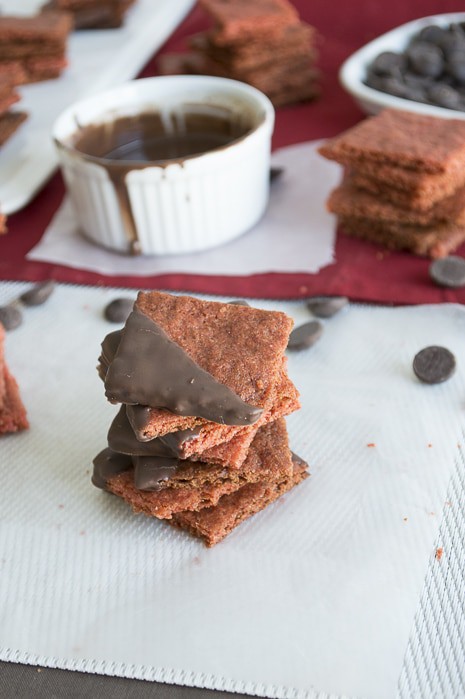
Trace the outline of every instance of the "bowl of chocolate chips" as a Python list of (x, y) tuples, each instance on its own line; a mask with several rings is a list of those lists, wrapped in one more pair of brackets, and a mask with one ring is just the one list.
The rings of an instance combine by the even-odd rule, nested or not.
[(429, 16), (405, 24), (377, 38), (360, 49), (344, 62), (340, 71), (340, 81), (364, 111), (370, 114), (375, 114), (385, 108), (393, 108), (443, 118), (465, 119), (465, 12)]
[(68, 108), (55, 122), (53, 136), (79, 228), (86, 237), (99, 245), (124, 254), (160, 255), (198, 252), (227, 243), (250, 229), (264, 213), (269, 196), (269, 167), (274, 110), (268, 98), (253, 87), (233, 80), (207, 76), (167, 76), (135, 80), (76, 103)]

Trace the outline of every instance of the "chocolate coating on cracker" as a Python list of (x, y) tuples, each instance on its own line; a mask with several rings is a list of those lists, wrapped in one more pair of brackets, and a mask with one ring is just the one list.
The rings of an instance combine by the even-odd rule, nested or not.
[(109, 448), (106, 448), (97, 455), (93, 461), (93, 469), (92, 482), (96, 487), (106, 490), (108, 481), (115, 476), (132, 468), (132, 462), (131, 457), (121, 454), (115, 452)]
[(147, 491), (156, 491), (160, 489), (166, 481), (170, 479), (175, 473), (180, 465), (177, 458), (148, 456), (136, 456), (133, 458), (134, 470), (134, 485), (136, 489)]
[(132, 456), (148, 456), (171, 457), (175, 456), (172, 450), (159, 439), (155, 439), (148, 441), (142, 441), (138, 440), (126, 415), (126, 406), (122, 405), (118, 413), (112, 422), (108, 432), (108, 445), (113, 451)]
[(413, 361), (413, 370), (418, 379), (424, 383), (433, 384), (442, 383), (451, 377), (455, 371), (456, 367), (456, 361), (454, 355), (446, 348), (439, 346), (430, 346), (425, 348), (416, 354)]
[(231, 425), (251, 425), (260, 417), (262, 410), (246, 403), (226, 385), (222, 384), (193, 361), (181, 347), (170, 339), (163, 329), (136, 307), (128, 318), (113, 360), (110, 364), (105, 376), (105, 394), (109, 401), (166, 409), (178, 415), (200, 417), (217, 423)]

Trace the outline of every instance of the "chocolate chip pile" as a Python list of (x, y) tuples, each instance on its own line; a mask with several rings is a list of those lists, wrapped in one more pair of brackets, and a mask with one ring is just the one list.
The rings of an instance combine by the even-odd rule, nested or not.
[(386, 51), (378, 55), (368, 68), (365, 85), (394, 96), (459, 111), (465, 111), (465, 23), (454, 23), (447, 27), (428, 25), (413, 37), (403, 52)]

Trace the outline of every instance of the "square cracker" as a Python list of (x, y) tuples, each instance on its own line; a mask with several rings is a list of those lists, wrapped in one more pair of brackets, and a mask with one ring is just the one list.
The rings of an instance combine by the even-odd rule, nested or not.
[(452, 119), (444, 119), (393, 110), (384, 110), (377, 115), (367, 118), (343, 133), (329, 140), (319, 148), (319, 152), (325, 157), (351, 166), (356, 169), (358, 164), (367, 162), (400, 167), (425, 173), (446, 173), (450, 168), (465, 167), (465, 121)]
[(225, 495), (219, 500), (217, 505), (194, 512), (183, 512), (173, 515), (169, 523), (187, 531), (193, 535), (202, 539), (208, 547), (212, 547), (223, 539), (234, 529), (245, 520), (262, 510), (309, 476), (306, 466), (295, 462), (292, 475), (272, 481), (263, 481), (248, 484), (231, 494)]
[[(135, 306), (163, 329), (170, 339), (177, 343), (199, 366), (240, 396), (242, 400), (253, 406), (264, 408), (276, 387), (281, 371), (283, 356), (293, 324), (292, 319), (283, 313), (275, 311), (265, 311), (251, 307), (213, 301), (205, 301), (187, 296), (178, 296), (156, 292), (139, 292)], [(231, 436), (236, 433), (237, 428), (209, 422), (201, 418), (179, 416), (166, 410), (152, 408), (144, 432), (144, 439), (150, 439), (179, 430), (210, 424), (223, 436), (214, 443), (227, 440), (228, 430), (232, 430)]]

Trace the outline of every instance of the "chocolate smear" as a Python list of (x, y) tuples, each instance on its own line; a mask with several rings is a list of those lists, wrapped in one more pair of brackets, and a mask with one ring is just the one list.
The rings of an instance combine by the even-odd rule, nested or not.
[(181, 347), (170, 339), (163, 329), (136, 307), (128, 318), (115, 356), (108, 368), (105, 378), (105, 394), (110, 402), (121, 402), (133, 405), (137, 404), (168, 410), (180, 416), (194, 416), (218, 423), (229, 425), (252, 425), (261, 415), (262, 409), (247, 404), (227, 386), (221, 383), (195, 363)]
[(172, 458), (149, 456), (136, 456), (133, 458), (134, 470), (134, 485), (136, 489), (147, 491), (156, 491), (160, 489), (164, 483), (172, 477), (178, 468), (179, 464), (177, 458)]
[(132, 468), (132, 462), (131, 457), (121, 454), (115, 452), (109, 448), (106, 448), (97, 455), (93, 461), (94, 470), (93, 468), (92, 483), (97, 487), (103, 489), (107, 489), (107, 484), (109, 480), (119, 474)]
[(126, 455), (170, 457), (177, 456), (169, 447), (158, 438), (147, 441), (140, 441), (135, 434), (127, 417), (126, 412), (126, 406), (122, 405), (118, 413), (111, 424), (108, 434), (108, 445), (112, 450)]

